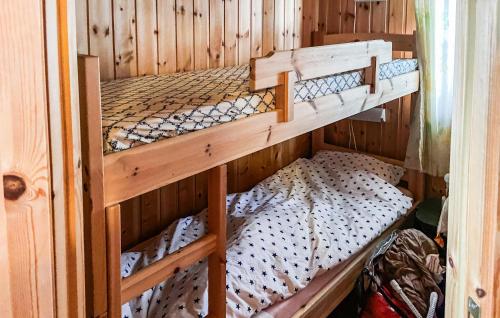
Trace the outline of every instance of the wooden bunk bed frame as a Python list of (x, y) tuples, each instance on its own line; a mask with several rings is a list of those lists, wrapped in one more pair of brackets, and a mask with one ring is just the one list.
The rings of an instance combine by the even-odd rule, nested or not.
[[(379, 64), (391, 61), (393, 49), (414, 52), (415, 35), (398, 36), (397, 46), (380, 40), (308, 48), (277, 52), (251, 61), (251, 89), (276, 88), (276, 110), (195, 132), (107, 155), (103, 153), (99, 66), (98, 57), (78, 56), (82, 137), (82, 150), (86, 241), (87, 285), (90, 290), (88, 305), (93, 317), (119, 317), (122, 304), (168, 278), (172, 274), (207, 256), (209, 260), (209, 317), (225, 317), (225, 292), (226, 170), (225, 163), (313, 130), (313, 149), (339, 149), (324, 142), (324, 126), (417, 91), (419, 87), (419, 72), (414, 71), (389, 80), (378, 80)], [(120, 202), (207, 170), (209, 174), (208, 200), (209, 234), (161, 260), (124, 279), (120, 275), (121, 238), (120, 219)], [(334, 94), (317, 98), (313, 101), (294, 104), (293, 97), (294, 82), (362, 68), (366, 68), (365, 85)], [(296, 316), (323, 317), (345, 297), (347, 289), (359, 271), (366, 255), (362, 253), (331, 283), (316, 297), (307, 303)], [(422, 197), (423, 182), (422, 175), (412, 171), (405, 178), (417, 201)], [(342, 40), (330, 35), (316, 36), (317, 44), (352, 42), (360, 35), (342, 35)], [(378, 157), (382, 160), (401, 165), (399, 161)], [(381, 38), (376, 36), (362, 38), (366, 40)]]

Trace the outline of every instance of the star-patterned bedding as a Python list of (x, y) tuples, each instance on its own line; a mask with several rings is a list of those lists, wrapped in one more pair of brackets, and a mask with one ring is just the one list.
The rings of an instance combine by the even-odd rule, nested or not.
[[(247, 192), (229, 195), (227, 199), (228, 215), (227, 261), (226, 274), (227, 317), (251, 317), (272, 304), (289, 297), (306, 286), (313, 278), (327, 271), (350, 257), (379, 235), (411, 207), (411, 200), (395, 187), (403, 173), (402, 169), (360, 154), (321, 151), (311, 159), (299, 159), (263, 181)], [(122, 306), (122, 317), (205, 317), (208, 308), (207, 283), (207, 261), (201, 261), (185, 270), (179, 272), (161, 284), (147, 291), (141, 296)], [(123, 253), (121, 258), (122, 276), (125, 277), (156, 261), (203, 236), (207, 225), (207, 212), (203, 211), (197, 215), (181, 219), (174, 223), (154, 239), (141, 251)]]
[[(199, 130), (250, 116), (254, 114), (274, 110), (275, 96), (274, 88), (253, 92), (249, 92), (249, 65), (229, 67), (192, 72), (121, 79), (101, 83), (102, 121), (105, 153), (117, 152), (141, 145)], [(295, 84), (295, 102), (308, 101), (318, 97), (336, 93), (362, 85), (364, 81), (364, 71), (360, 70), (309, 80), (301, 81)], [(380, 79), (390, 78), (416, 70), (418, 66), (417, 59), (399, 59), (386, 64), (382, 64), (380, 70)]]

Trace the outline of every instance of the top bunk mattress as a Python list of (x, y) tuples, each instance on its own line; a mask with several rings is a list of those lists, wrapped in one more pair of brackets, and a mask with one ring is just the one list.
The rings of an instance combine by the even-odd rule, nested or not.
[[(249, 91), (249, 64), (230, 67), (164, 75), (155, 75), (101, 82), (101, 96), (104, 154), (125, 150), (140, 145), (150, 143), (240, 119), (255, 114), (275, 110), (275, 93), (273, 88), (254, 92)], [(295, 103), (308, 101), (319, 97), (337, 93), (363, 85), (364, 81), (364, 70), (358, 70), (295, 83)], [(379, 80), (387, 79), (414, 71), (419, 67), (416, 59), (398, 59), (381, 65)]]

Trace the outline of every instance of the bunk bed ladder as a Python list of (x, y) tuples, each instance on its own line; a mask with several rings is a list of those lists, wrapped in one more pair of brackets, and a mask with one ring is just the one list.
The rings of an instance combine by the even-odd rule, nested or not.
[(225, 164), (209, 170), (208, 179), (208, 234), (162, 259), (125, 278), (121, 278), (121, 231), (120, 208), (119, 204), (106, 208), (106, 240), (107, 262), (107, 283), (108, 287), (107, 300), (108, 307), (107, 316), (112, 318), (121, 316), (121, 305), (140, 295), (146, 290), (155, 286), (176, 273), (207, 257), (208, 257), (208, 275), (209, 317), (225, 317), (226, 299), (225, 295), (226, 285), (226, 206), (227, 184), (227, 168)]

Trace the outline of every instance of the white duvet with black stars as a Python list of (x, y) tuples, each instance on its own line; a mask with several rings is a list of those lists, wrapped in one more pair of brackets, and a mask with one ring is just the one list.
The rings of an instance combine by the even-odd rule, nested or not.
[[(305, 286), (314, 278), (347, 259), (379, 235), (411, 207), (411, 200), (395, 187), (403, 173), (402, 169), (360, 154), (321, 151), (312, 159), (300, 159), (282, 169), (247, 192), (229, 195), (227, 199), (228, 215), (227, 265), (226, 277), (227, 317), (250, 317), (276, 302), (290, 297)], [(207, 262), (202, 261), (179, 273), (135, 299), (122, 306), (122, 317), (204, 317), (208, 311)], [(122, 276), (125, 277), (147, 265), (154, 262), (203, 236), (206, 229), (207, 215), (205, 210), (197, 215), (178, 220), (163, 232), (142, 252), (122, 253)]]

